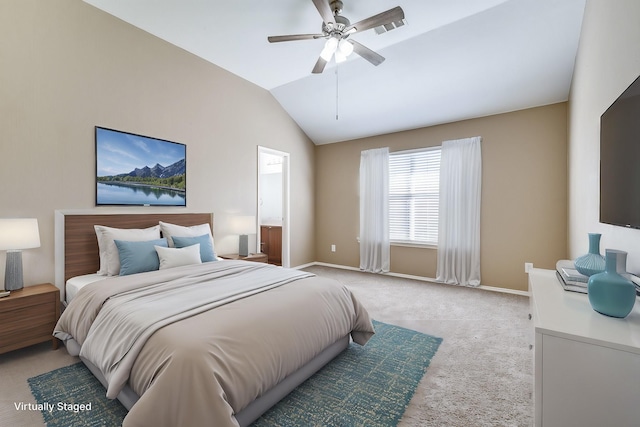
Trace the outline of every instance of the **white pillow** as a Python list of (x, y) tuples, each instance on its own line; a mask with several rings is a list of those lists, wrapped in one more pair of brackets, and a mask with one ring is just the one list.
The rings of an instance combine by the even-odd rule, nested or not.
[(120, 268), (120, 263), (118, 250), (115, 244), (114, 240), (134, 241), (142, 241), (155, 240), (160, 238), (160, 228), (158, 225), (144, 229), (121, 229), (98, 225), (93, 225), (97, 236), (100, 260), (100, 269), (96, 274), (113, 276), (119, 274)]
[(175, 247), (172, 237), (174, 235), (177, 237), (198, 237), (207, 234), (211, 237), (211, 246), (214, 247), (214, 244), (210, 226), (207, 223), (193, 226), (183, 226), (159, 221), (159, 225), (163, 237), (167, 238), (169, 247)]
[(200, 256), (200, 244), (193, 245), (182, 248), (166, 248), (168, 247), (155, 246), (156, 252), (158, 253), (159, 263), (159, 268), (160, 270), (169, 268), (202, 263)]

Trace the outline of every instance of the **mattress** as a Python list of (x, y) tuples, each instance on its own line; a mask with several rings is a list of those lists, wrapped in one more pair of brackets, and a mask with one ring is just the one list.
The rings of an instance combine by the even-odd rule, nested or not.
[(94, 273), (80, 276), (73, 277), (67, 280), (65, 290), (65, 300), (68, 305), (77, 294), (79, 290), (88, 285), (94, 282), (108, 278), (105, 276)]
[[(66, 281), (65, 294), (65, 300), (66, 304), (69, 304), (73, 298), (77, 295), (78, 291), (84, 287), (94, 282), (111, 277), (118, 277), (116, 276), (107, 276), (95, 273), (72, 277)], [(216, 257), (217, 260), (225, 260), (222, 258)]]

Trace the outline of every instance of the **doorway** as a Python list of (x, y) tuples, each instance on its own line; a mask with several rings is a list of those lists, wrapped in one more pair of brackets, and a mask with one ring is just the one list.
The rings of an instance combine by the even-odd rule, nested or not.
[(270, 263), (290, 268), (290, 240), (289, 219), (290, 211), (289, 207), (290, 189), (289, 153), (283, 152), (258, 145), (258, 215), (257, 251), (268, 254)]

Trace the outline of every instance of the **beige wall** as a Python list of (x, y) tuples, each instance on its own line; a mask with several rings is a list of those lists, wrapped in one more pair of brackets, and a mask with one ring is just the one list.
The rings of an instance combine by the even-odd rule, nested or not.
[[(566, 257), (567, 216), (566, 137), (567, 109), (566, 102), (543, 107), (347, 142), (316, 147), (316, 256), (318, 261), (354, 267), (359, 267), (359, 247), (357, 241), (359, 226), (358, 176), (361, 150), (386, 146), (392, 151), (437, 145), (446, 140), (482, 135), (483, 182), (482, 187), (481, 234), (481, 269), (483, 285), (520, 290), (527, 290), (524, 262), (532, 262), (537, 267), (554, 268), (557, 260)], [(436, 277), (437, 249), (414, 248), (391, 246), (391, 272), (430, 277)], [(331, 243), (336, 245), (336, 253), (330, 251)]]
[[(1, 0), (0, 8), (0, 217), (35, 217), (39, 219), (42, 247), (24, 252), (25, 284), (54, 281), (54, 211), (77, 209), (104, 212), (197, 211), (214, 213), (216, 217), (216, 245), (219, 252), (237, 251), (237, 237), (228, 234), (224, 220), (233, 214), (255, 214), (257, 195), (257, 146), (261, 145), (291, 153), (291, 265), (311, 262), (315, 259), (313, 194), (314, 182), (314, 146), (268, 92), (224, 70), (154, 37), (79, 0)], [(187, 208), (95, 208), (94, 129), (98, 125), (187, 144)], [(0, 275), (4, 275), (5, 253), (0, 251)]]
[(585, 14), (570, 96), (569, 108), (569, 252), (572, 259), (588, 251), (587, 233), (592, 232), (602, 233), (601, 254), (607, 247), (628, 251), (627, 266), (629, 271), (640, 274), (640, 230), (633, 230), (599, 223), (599, 172), (600, 116), (611, 104), (640, 74), (640, 55), (637, 50), (640, 45), (640, 2), (636, 0), (588, 0)]

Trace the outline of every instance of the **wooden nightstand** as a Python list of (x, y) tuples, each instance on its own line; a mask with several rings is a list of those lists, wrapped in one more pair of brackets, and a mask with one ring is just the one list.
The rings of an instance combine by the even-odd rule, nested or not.
[(219, 255), (221, 258), (233, 260), (244, 260), (256, 262), (268, 263), (268, 255), (261, 253), (251, 254), (245, 257), (238, 254), (231, 254)]
[(46, 341), (52, 340), (53, 349), (57, 349), (58, 341), (52, 334), (60, 314), (60, 306), (59, 289), (51, 284), (47, 283), (38, 285), (25, 287), (19, 290), (12, 291), (9, 297), (0, 298), (0, 354)]

